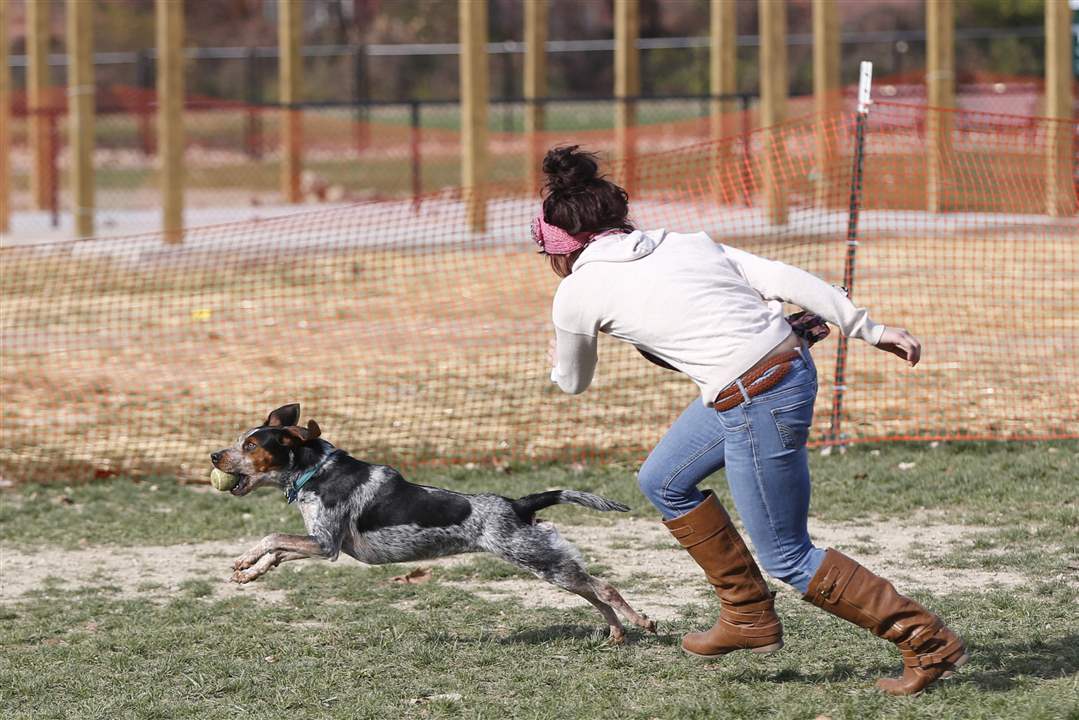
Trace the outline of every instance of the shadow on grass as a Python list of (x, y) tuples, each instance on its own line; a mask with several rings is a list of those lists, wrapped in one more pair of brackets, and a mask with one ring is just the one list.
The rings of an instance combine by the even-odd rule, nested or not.
[(1024, 642), (1003, 642), (996, 644), (977, 645), (971, 647), (972, 664), (991, 669), (979, 670), (963, 669), (957, 677), (973, 684), (983, 690), (1001, 692), (1012, 690), (1016, 685), (1017, 678), (1027, 677), (1050, 680), (1075, 675), (1079, 670), (1079, 634), (1075, 633), (1046, 641)]
[[(992, 692), (1007, 692), (1015, 689), (1020, 678), (1051, 680), (1072, 676), (1079, 672), (1079, 635), (1071, 634), (1045, 642), (1030, 642), (969, 645), (972, 662), (956, 673), (954, 679), (943, 682), (962, 684), (972, 684), (980, 690)], [(897, 655), (895, 663), (875, 663), (861, 664), (849, 662), (835, 663), (829, 672), (806, 673), (788, 667), (769, 677), (776, 683), (794, 682), (811, 684), (859, 679), (874, 680), (879, 678), (898, 677), (902, 671), (902, 663)], [(986, 670), (975, 669), (980, 667), (991, 668)]]
[[(563, 624), (532, 628), (514, 633), (496, 640), (502, 644), (522, 644), (539, 645), (566, 640), (574, 640), (604, 644), (608, 636), (607, 626), (597, 623), (593, 625), (579, 625)], [(668, 645), (678, 643), (678, 638), (673, 636), (655, 635), (626, 626), (626, 644), (635, 644), (641, 642), (657, 642)]]
[(606, 632), (598, 623), (594, 625), (574, 625), (564, 624), (530, 629), (514, 633), (500, 640), (503, 644), (542, 644), (562, 640), (602, 641), (606, 636)]

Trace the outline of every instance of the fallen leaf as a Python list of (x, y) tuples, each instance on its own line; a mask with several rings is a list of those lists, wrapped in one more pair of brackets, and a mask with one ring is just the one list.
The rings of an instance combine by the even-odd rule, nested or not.
[(908, 470), (914, 468), (917, 464), (914, 462), (902, 462), (897, 465), (899, 470)]
[(277, 660), (276, 656), (272, 655), (267, 656), (263, 658), (266, 663), (275, 663)]
[(419, 584), (428, 582), (432, 577), (432, 571), (428, 568), (417, 568), (402, 576), (396, 576), (391, 579), (392, 583), (407, 584)]

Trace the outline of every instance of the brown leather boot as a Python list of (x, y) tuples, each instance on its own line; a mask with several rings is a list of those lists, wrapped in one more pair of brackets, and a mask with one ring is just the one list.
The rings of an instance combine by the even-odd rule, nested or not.
[(770, 653), (782, 648), (782, 625), (774, 610), (773, 594), (768, 588), (757, 565), (724, 509), (711, 490), (705, 490), (705, 501), (689, 512), (664, 524), (703, 570), (721, 602), (721, 613), (713, 627), (704, 632), (686, 634), (681, 647), (688, 653), (702, 657), (717, 657), (735, 650), (748, 649), (757, 653)]
[(890, 582), (877, 576), (837, 550), (829, 548), (821, 565), (810, 582), (804, 599), (834, 615), (860, 626), (897, 645), (903, 657), (904, 671), (902, 677), (877, 680), (877, 686), (890, 695), (909, 695), (918, 693), (940, 678), (949, 676), (968, 661), (969, 657), (962, 639), (947, 627), (940, 618), (915, 601), (898, 593)]

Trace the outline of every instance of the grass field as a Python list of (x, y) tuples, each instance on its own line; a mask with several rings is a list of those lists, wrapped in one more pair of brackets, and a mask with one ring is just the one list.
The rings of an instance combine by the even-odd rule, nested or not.
[(893, 578), (899, 587), (941, 613), (968, 640), (973, 660), (957, 677), (916, 698), (888, 698), (873, 690), (873, 679), (900, 668), (894, 648), (803, 603), (787, 588), (776, 600), (786, 628), (787, 648), (771, 657), (736, 656), (705, 664), (684, 657), (677, 648), (680, 634), (711, 622), (718, 607), (686, 554), (675, 548), (636, 491), (631, 466), (510, 466), (503, 471), (402, 469), (415, 480), (465, 490), (518, 495), (553, 486), (587, 489), (632, 504), (632, 514), (616, 518), (562, 506), (544, 514), (581, 548), (593, 571), (617, 584), (631, 603), (661, 619), (658, 637), (631, 631), (628, 645), (608, 648), (598, 616), (582, 601), (479, 555), (427, 564), (432, 581), (417, 586), (392, 583), (410, 566), (366, 567), (346, 558), (335, 564), (293, 563), (244, 588), (225, 583), (232, 557), (268, 531), (299, 531), (299, 515), (269, 491), (241, 500), (163, 478), (76, 486), (22, 486), (0, 494), (0, 551), (4, 568), (0, 609), (0, 714), (5, 718), (407, 717), (530, 718), (985, 718), (1069, 720), (1079, 717), (1079, 505), (1074, 482), (1079, 473), (1079, 443), (866, 446), (812, 460), (815, 486), (811, 532), (819, 544), (833, 544)]

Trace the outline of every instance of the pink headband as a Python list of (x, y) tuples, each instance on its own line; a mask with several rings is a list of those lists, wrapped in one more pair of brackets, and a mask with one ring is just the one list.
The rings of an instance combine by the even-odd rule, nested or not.
[(584, 232), (573, 235), (560, 227), (547, 223), (541, 213), (534, 218), (531, 225), (533, 239), (547, 255), (567, 255), (585, 247), (593, 237), (592, 233)]

